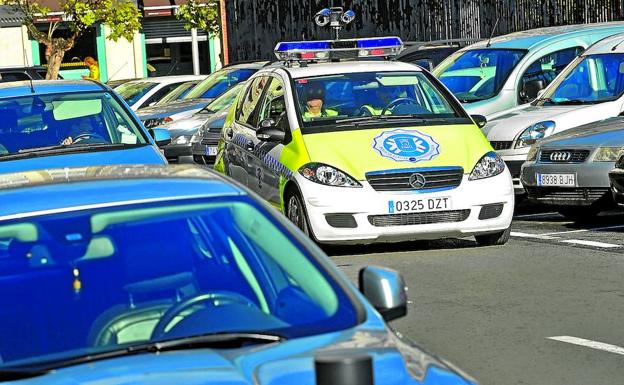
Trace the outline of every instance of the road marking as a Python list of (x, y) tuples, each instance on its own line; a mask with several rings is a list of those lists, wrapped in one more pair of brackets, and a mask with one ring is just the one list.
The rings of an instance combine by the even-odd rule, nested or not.
[(611, 226), (599, 227), (585, 229), (573, 230), (557, 232), (546, 233), (541, 235), (558, 235), (562, 234), (575, 233), (593, 231), (611, 230), (624, 228), (624, 225), (615, 225)]
[(618, 346), (595, 341), (580, 338), (571, 336), (554, 336), (552, 337), (547, 337), (547, 339), (563, 342), (576, 345), (588, 347), (594, 349), (601, 350), (622, 355), (624, 355), (624, 348)]
[(622, 245), (605, 243), (601, 242), (582, 240), (573, 239), (569, 240), (562, 240), (559, 242), (565, 243), (574, 244), (604, 248), (616, 248), (623, 247)]
[(540, 234), (532, 234), (520, 232), (511, 232), (510, 235), (516, 237), (525, 238), (529, 238), (547, 240), (551, 240), (558, 239), (557, 237), (553, 237)]
[(539, 213), (529, 214), (517, 215), (513, 217), (516, 218), (526, 218), (543, 216), (547, 216), (557, 214), (557, 215), (560, 213), (556, 212), (548, 212), (546, 213)]

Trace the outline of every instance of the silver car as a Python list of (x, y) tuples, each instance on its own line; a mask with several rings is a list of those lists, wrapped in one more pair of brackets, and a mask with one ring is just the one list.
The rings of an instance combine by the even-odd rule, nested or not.
[(624, 117), (616, 117), (599, 122), (577, 127), (554, 135), (539, 142), (530, 149), (528, 160), (522, 166), (521, 179), (530, 200), (553, 206), (563, 215), (571, 219), (577, 220), (597, 215), (600, 212), (613, 206), (613, 200), (610, 192), (609, 171), (613, 169), (619, 152), (624, 145)]

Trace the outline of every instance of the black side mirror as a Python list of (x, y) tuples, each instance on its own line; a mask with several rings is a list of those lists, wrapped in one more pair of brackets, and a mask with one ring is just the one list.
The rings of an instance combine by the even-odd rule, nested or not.
[(360, 270), (359, 275), (359, 286), (360, 290), (368, 300), (382, 316), (387, 322), (407, 315), (407, 288), (403, 278), (397, 271), (384, 267), (368, 266)]
[(482, 128), (487, 124), (487, 120), (485, 116), (481, 115), (471, 115), (471, 117), (474, 121), (476, 125), (480, 128)]
[(543, 90), (546, 86), (543, 80), (531, 80), (524, 83), (522, 95), (525, 100), (530, 101), (536, 99), (538, 95), (539, 91)]
[(268, 118), (270, 119), (265, 119), (260, 122), (260, 127), (256, 132), (256, 136), (259, 140), (263, 141), (272, 142), (282, 142), (285, 137), (285, 132), (276, 126), (275, 120)]

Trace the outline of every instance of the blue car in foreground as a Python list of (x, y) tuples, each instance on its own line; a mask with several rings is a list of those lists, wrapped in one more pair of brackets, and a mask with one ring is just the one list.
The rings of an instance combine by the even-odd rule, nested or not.
[(105, 85), (89, 81), (34, 81), (22, 82), (0, 83), (0, 173), (34, 170), (44, 168), (78, 167), (93, 165), (128, 164), (165, 164), (166, 160), (155, 144), (164, 145), (170, 143), (170, 136), (166, 130), (147, 131), (121, 98)]
[(384, 322), (406, 314), (406, 289), (399, 273), (380, 267), (365, 267), (360, 273), (360, 293), (313, 243), (280, 214), (246, 191), (210, 171), (190, 166), (132, 166), (91, 167), (0, 175), (0, 217), (0, 380), (24, 384), (212, 384), (309, 385), (328, 382), (345, 373), (362, 385), (383, 384), (467, 384), (474, 383), (449, 364), (426, 353), (395, 334)]

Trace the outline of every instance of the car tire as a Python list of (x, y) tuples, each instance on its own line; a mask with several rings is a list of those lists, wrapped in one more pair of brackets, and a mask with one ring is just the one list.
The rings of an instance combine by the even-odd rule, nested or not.
[(510, 237), (511, 230), (511, 226), (506, 229), (506, 230), (499, 232), (488, 234), (480, 235), (476, 235), (475, 238), (476, 241), (479, 246), (494, 246), (503, 245), (507, 243)]
[(296, 192), (292, 192), (287, 194), (285, 199), (286, 217), (300, 229), (304, 233), (308, 236), (311, 236), (311, 233), (309, 223), (307, 216), (306, 210), (300, 195)]
[(576, 206), (572, 207), (561, 207), (556, 210), (567, 219), (571, 220), (575, 222), (580, 222), (584, 220), (592, 220), (602, 211), (601, 208), (595, 206), (583, 207)]

